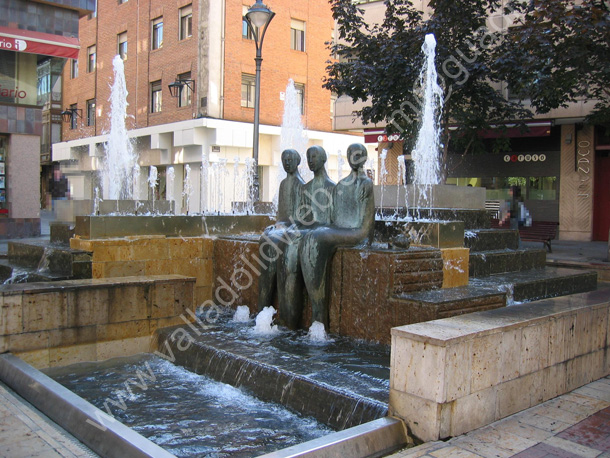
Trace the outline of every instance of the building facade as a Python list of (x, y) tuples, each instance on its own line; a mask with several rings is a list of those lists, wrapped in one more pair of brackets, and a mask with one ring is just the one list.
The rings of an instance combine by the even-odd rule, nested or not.
[[(582, 101), (527, 120), (529, 131), (525, 133), (509, 128), (505, 134), (510, 138), (510, 152), (493, 155), (491, 145), (492, 132), (486, 134), (490, 139), (489, 153), (470, 157), (454, 154), (449, 158), (447, 183), (464, 186), (485, 186), (489, 202), (507, 200), (510, 186), (519, 186), (526, 205), (535, 221), (553, 221), (559, 223), (559, 238), (566, 240), (607, 240), (610, 227), (610, 190), (607, 185), (610, 181), (609, 153), (610, 141), (600, 126), (584, 125), (583, 120), (589, 114), (592, 104)], [(334, 128), (338, 130), (360, 128), (364, 134), (367, 146), (387, 153), (385, 167), (388, 172), (384, 182), (396, 185), (398, 169), (397, 159), (403, 152), (402, 140), (397, 136), (388, 137), (385, 133), (385, 125), (365, 125), (352, 112), (361, 108), (363, 104), (353, 104), (349, 97), (341, 97), (336, 100)], [(382, 21), (386, 6), (382, 0), (359, 2), (368, 23), (374, 23)], [(495, 24), (506, 24), (500, 14), (489, 18)], [(502, 84), (497, 88), (510, 98), (509, 88)], [(420, 7), (425, 10), (427, 2), (413, 2)], [(377, 168), (378, 176), (382, 168), (380, 163)]]
[[(59, 122), (58, 78), (64, 61), (78, 52), (78, 18), (93, 10), (95, 0), (63, 0), (42, 2), (18, 0), (1, 0), (0, 5), (0, 238), (23, 237), (40, 234), (41, 182), (41, 153), (50, 151), (51, 129), (55, 132), (55, 138), (59, 138)], [(52, 101), (54, 96), (58, 109), (52, 121)], [(50, 129), (53, 120), (56, 128)]]
[[(99, 0), (95, 17), (83, 17), (80, 22), (81, 49), (78, 58), (65, 66), (63, 76), (63, 98), (65, 107), (78, 113), (63, 125), (63, 141), (53, 146), (53, 160), (59, 162), (70, 183), (71, 196), (75, 199), (92, 199), (101, 185), (99, 173), (104, 167), (104, 144), (108, 140), (110, 87), (114, 80), (112, 60), (117, 54), (123, 58), (128, 95), (127, 124), (138, 158), (142, 184), (153, 165), (157, 169), (159, 184), (154, 192), (143, 185), (137, 191), (139, 197), (174, 198), (177, 213), (230, 210), (231, 202), (245, 200), (243, 178), (247, 160), (251, 158), (254, 114), (255, 44), (243, 18), (251, 3), (240, 0), (208, 1), (174, 0)], [(354, 136), (332, 132), (331, 93), (321, 87), (330, 53), (325, 43), (332, 38), (334, 24), (327, 0), (277, 0), (267, 4), (276, 13), (267, 30), (262, 53), (259, 172), (261, 179), (261, 200), (271, 201), (277, 189), (282, 145), (281, 127), (287, 88), (291, 79), (294, 83), (306, 145), (322, 145), (329, 155), (328, 170), (334, 180), (338, 172), (337, 152), (345, 151)], [(169, 85), (183, 80), (178, 97), (171, 97)], [(189, 197), (184, 196), (186, 164), (189, 170)], [(169, 172), (172, 178), (167, 189)]]

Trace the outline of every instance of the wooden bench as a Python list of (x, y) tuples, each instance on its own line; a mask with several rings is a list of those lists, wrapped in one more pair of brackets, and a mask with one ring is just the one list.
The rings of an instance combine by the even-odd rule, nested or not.
[(534, 221), (530, 227), (523, 226), (519, 227), (519, 233), (521, 241), (540, 241), (545, 245), (549, 252), (552, 252), (551, 241), (556, 237), (558, 225), (558, 222), (538, 221)]

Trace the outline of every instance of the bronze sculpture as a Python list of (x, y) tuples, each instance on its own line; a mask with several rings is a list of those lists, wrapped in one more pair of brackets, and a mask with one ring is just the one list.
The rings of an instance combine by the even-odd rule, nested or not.
[(375, 213), (372, 180), (366, 176), (363, 167), (367, 158), (367, 151), (363, 144), (353, 144), (348, 147), (347, 153), (348, 161), (352, 170), (348, 176), (340, 181), (332, 192), (330, 225), (318, 227), (308, 232), (299, 246), (299, 260), (305, 284), (312, 305), (312, 321), (318, 321), (324, 324), (325, 328), (329, 330), (329, 314), (328, 305), (329, 299), (330, 267), (332, 258), (337, 248), (341, 246), (354, 246), (364, 242), (371, 243), (373, 234)]
[(282, 240), (287, 230), (296, 218), (296, 211), (301, 201), (301, 192), (304, 182), (298, 171), (298, 166), (301, 160), (299, 153), (293, 149), (284, 150), (281, 157), (282, 165), (288, 176), (280, 184), (278, 198), (278, 207), (276, 224), (265, 229), (264, 233), (259, 242), (260, 259), (266, 265), (261, 271), (259, 279), (258, 310), (261, 311), (264, 307), (272, 305), (277, 276), (277, 266), (281, 253), (278, 243)]
[(329, 178), (325, 168), (327, 156), (323, 148), (319, 146), (312, 146), (307, 151), (307, 159), (309, 168), (314, 174), (314, 178), (302, 187), (302, 193), (294, 224), (285, 232), (285, 236), (279, 243), (281, 254), (278, 266), (277, 278), (278, 282), (279, 322), (291, 329), (296, 329), (300, 327), (304, 298), (304, 285), (299, 260), (299, 246), (305, 234), (312, 229), (330, 223), (331, 203), (331, 198), (335, 183)]

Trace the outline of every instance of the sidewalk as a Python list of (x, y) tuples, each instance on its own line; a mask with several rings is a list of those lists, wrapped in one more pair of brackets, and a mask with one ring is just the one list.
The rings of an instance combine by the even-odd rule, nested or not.
[(494, 458), (513, 457), (526, 458), (557, 457), (610, 457), (610, 377), (606, 377), (539, 405), (523, 411), (479, 429), (447, 441), (434, 441), (396, 453), (390, 458), (445, 458)]
[(98, 457), (93, 452), (11, 390), (4, 384), (0, 382), (0, 457), (13, 458), (29, 457), (62, 458)]

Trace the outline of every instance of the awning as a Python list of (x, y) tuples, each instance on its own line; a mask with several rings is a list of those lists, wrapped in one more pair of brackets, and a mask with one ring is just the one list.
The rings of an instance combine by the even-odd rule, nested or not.
[(534, 121), (526, 123), (526, 128), (523, 130), (515, 124), (507, 124), (504, 126), (497, 128), (493, 128), (489, 130), (480, 131), (480, 137), (485, 138), (495, 138), (506, 137), (510, 138), (535, 137), (550, 136), (551, 126), (551, 121), (541, 121), (539, 122)]
[(0, 50), (4, 50), (37, 54), (77, 59), (80, 46), (78, 38), (74, 38), (44, 33), (5, 27), (0, 27)]

